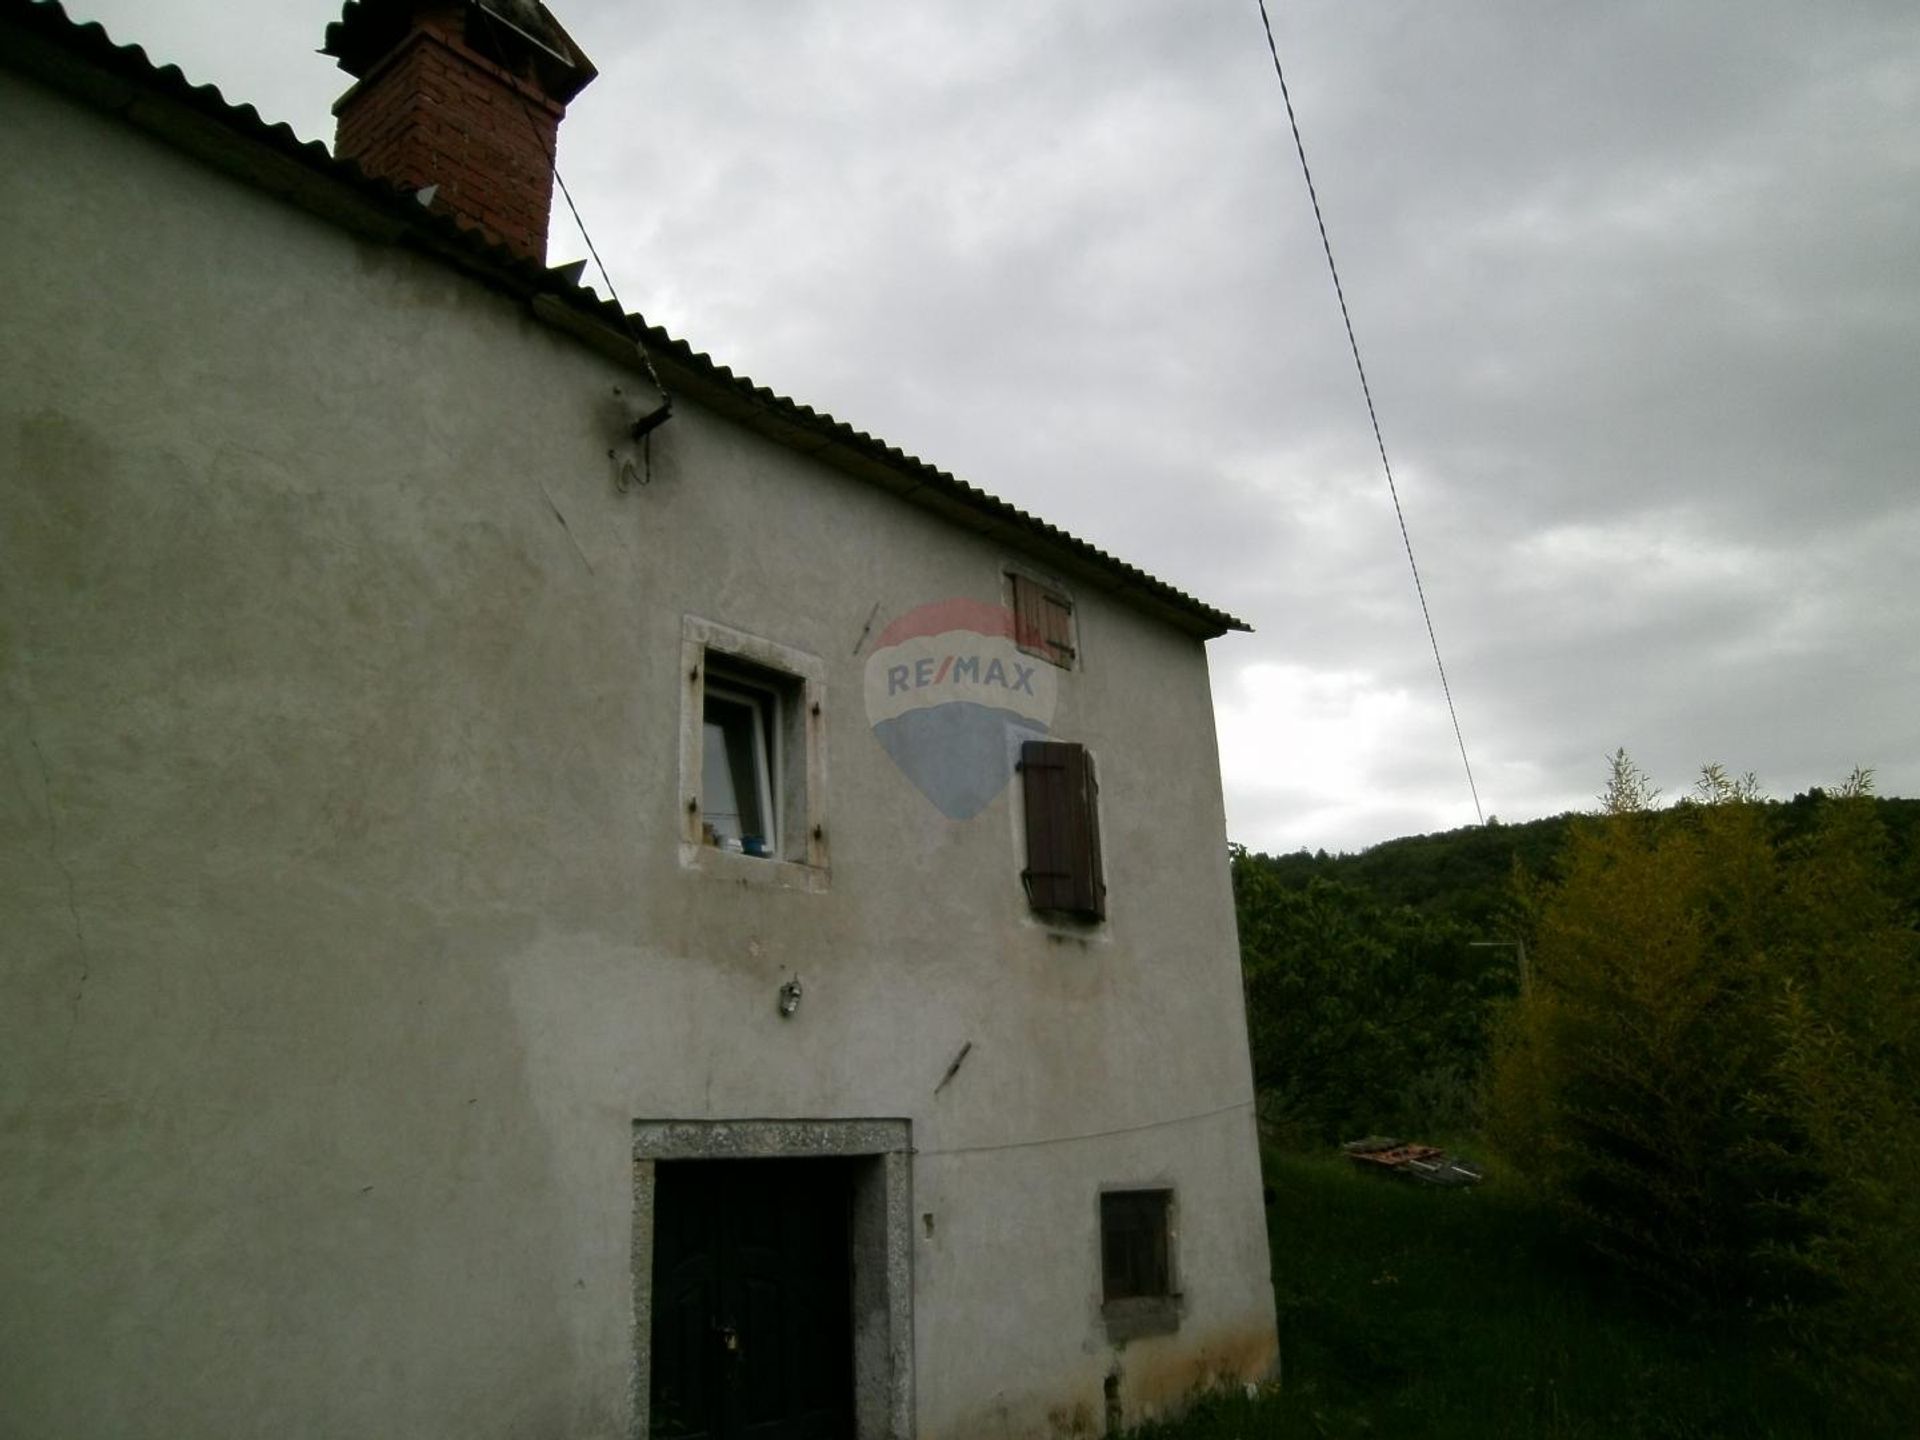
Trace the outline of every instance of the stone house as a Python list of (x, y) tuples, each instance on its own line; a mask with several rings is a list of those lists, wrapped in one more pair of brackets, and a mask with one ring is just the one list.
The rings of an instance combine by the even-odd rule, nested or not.
[(543, 256), (556, 128), (594, 70), (548, 10), (527, 0), (351, 0), (324, 42), (350, 76), (334, 155), (37, 0), (0, 0), (0, 891), (0, 1432), (10, 1436), (929, 1436), (1098, 1433), (1175, 1407), (1198, 1386), (1267, 1376), (1276, 1345), (1205, 644), (1236, 620), (888, 444), (763, 388), (600, 299)]

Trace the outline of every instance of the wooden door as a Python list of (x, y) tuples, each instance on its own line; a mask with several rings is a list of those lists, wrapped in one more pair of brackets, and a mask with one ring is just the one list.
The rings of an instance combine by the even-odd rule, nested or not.
[(839, 1160), (661, 1161), (655, 1171), (653, 1290), (651, 1321), (651, 1434), (681, 1440), (852, 1440), (851, 1272), (849, 1162)]

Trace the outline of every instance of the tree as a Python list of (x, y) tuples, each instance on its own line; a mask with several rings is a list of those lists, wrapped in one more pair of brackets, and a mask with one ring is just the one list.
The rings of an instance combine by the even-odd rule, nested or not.
[(1382, 1128), (1456, 1128), (1473, 1123), (1492, 1003), (1512, 990), (1512, 954), (1473, 949), (1470, 930), (1452, 921), (1381, 903), (1354, 887), (1314, 877), (1302, 887), (1287, 885), (1255, 856), (1235, 855), (1234, 872), (1253, 1063), (1266, 1114), (1295, 1140), (1331, 1140)]
[(1665, 811), (1653, 809), (1656, 791), (1622, 751), (1612, 759), (1599, 815), (1573, 827), (1559, 880), (1542, 888), (1532, 941), (1534, 986), (1508, 1010), (1492, 1066), (1487, 1105), (1497, 1143), (1529, 1168), (1589, 1240), (1669, 1301), (1692, 1311), (1764, 1315), (1861, 1403), (1913, 1404), (1920, 1362), (1920, 939), (1864, 771), (1819, 801), (1806, 823), (1789, 833), (1752, 778), (1707, 766), (1691, 796)]

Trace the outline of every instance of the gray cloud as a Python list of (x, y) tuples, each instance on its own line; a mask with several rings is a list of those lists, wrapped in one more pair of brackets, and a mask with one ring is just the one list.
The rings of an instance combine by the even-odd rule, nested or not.
[[(1888, 792), (1920, 793), (1920, 666), (1905, 633), (1920, 605), (1920, 246), (1920, 16), (1909, 3), (1480, 4), (1313, 0), (1272, 9), (1486, 807), (1511, 821), (1589, 801), (1611, 748), (1624, 743), (1673, 791), (1708, 758), (1751, 769), (1782, 794), (1875, 763)], [(757, 379), (879, 434), (1250, 619), (1260, 631), (1213, 647), (1230, 817), (1236, 837), (1262, 848), (1348, 847), (1473, 818), (1254, 6), (1067, 0), (1056, 4), (558, 0), (554, 8), (602, 69), (563, 131), (561, 163), (628, 304)], [(312, 53), (332, 6), (264, 0), (238, 30), (188, 0), (96, 0), (75, 10), (318, 139), (344, 78)], [(585, 253), (563, 215), (554, 224), (555, 258)]]

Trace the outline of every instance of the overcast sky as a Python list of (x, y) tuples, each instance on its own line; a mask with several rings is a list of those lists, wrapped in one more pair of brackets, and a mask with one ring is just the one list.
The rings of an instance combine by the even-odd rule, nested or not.
[[(1920, 794), (1920, 483), (1920, 8), (1911, 1), (1268, 0), (1486, 812), (1512, 822), (1589, 804), (1622, 744), (1673, 794), (1713, 759), (1783, 796), (1873, 765), (1883, 794)], [(874, 433), (1249, 620), (1257, 630), (1210, 646), (1231, 834), (1256, 849), (1351, 849), (1476, 818), (1253, 0), (553, 0), (551, 7), (601, 71), (561, 130), (560, 163), (625, 304), (759, 382)], [(244, 14), (200, 0), (74, 0), (68, 10), (313, 139), (331, 140), (330, 103), (349, 81), (315, 50), (339, 6), (322, 0), (252, 0)], [(557, 209), (550, 258), (586, 254), (569, 218)]]

